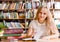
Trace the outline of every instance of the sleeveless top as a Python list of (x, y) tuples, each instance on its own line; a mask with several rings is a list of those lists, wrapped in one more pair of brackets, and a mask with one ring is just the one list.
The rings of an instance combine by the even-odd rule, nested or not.
[[(33, 36), (34, 38), (33, 39), (37, 40), (37, 39), (41, 39), (41, 37), (43, 37), (43, 36), (47, 36), (48, 34), (47, 34), (48, 31), (47, 31), (47, 29), (46, 29), (46, 22), (43, 23), (41, 24), (39, 23), (38, 20), (33, 20), (31, 21), (29, 27), (34, 29), (34, 35)], [(47, 32), (46, 31), (47, 31)]]

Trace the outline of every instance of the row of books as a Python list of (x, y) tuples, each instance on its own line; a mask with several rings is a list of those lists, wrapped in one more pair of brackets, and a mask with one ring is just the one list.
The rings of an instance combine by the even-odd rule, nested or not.
[(4, 14), (4, 18), (7, 19), (18, 19), (18, 14), (19, 13), (15, 12), (8, 13), (10, 12), (6, 13), (2, 13)]
[(26, 9), (35, 9), (39, 7), (40, 6), (40, 2), (39, 1), (31, 2), (27, 1), (26, 4)]
[(0, 19), (16, 19), (25, 18), (26, 15), (26, 18), (34, 18), (36, 16), (36, 12), (38, 11), (34, 10), (29, 10), (24, 13), (12, 12), (6, 12), (0, 11)]
[(6, 3), (4, 2), (0, 3), (0, 9), (5, 10), (3, 9), (7, 10), (5, 9), (9, 10), (7, 9), (12, 10), (21, 10), (19, 11), (26, 9), (38, 8), (40, 4), (39, 2), (31, 2), (27, 1), (26, 3), (21, 2), (17, 2), (13, 3), (15, 2), (11, 3)]
[(54, 3), (52, 2), (48, 2), (47, 5), (48, 8), (53, 8), (51, 9), (55, 8), (56, 9), (60, 9), (60, 2), (54, 2)]
[(23, 24), (22, 24), (18, 22), (6, 22), (4, 25), (4, 22), (0, 22), (0, 28), (7, 28), (12, 29), (16, 28), (14, 29), (19, 28), (24, 28)]
[(0, 9), (8, 9), (12, 10), (16, 9), (16, 10), (20, 9), (24, 9), (24, 4), (26, 4), (21, 2), (11, 3), (7, 3), (4, 2), (0, 3)]
[(13, 29), (16, 28), (14, 29), (19, 28), (24, 28), (24, 27), (21, 23), (17, 22), (6, 22), (6, 25), (9, 29)]
[(6, 13), (0, 12), (0, 19), (18, 19), (18, 13), (16, 12), (4, 12)]

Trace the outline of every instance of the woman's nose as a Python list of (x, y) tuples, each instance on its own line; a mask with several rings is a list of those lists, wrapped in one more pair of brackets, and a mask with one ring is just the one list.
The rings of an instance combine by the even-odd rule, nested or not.
[(43, 18), (43, 13), (41, 15)]

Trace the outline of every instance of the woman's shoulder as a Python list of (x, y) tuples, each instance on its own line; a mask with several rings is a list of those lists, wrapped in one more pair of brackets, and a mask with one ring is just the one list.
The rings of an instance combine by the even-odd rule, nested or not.
[(32, 20), (31, 23), (36, 23), (38, 21), (36, 20)]

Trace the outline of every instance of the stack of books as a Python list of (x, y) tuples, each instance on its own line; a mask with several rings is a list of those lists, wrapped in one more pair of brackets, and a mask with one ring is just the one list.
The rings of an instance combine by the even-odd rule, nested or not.
[(23, 29), (5, 29), (3, 35), (6, 36), (19, 36), (23, 33)]

